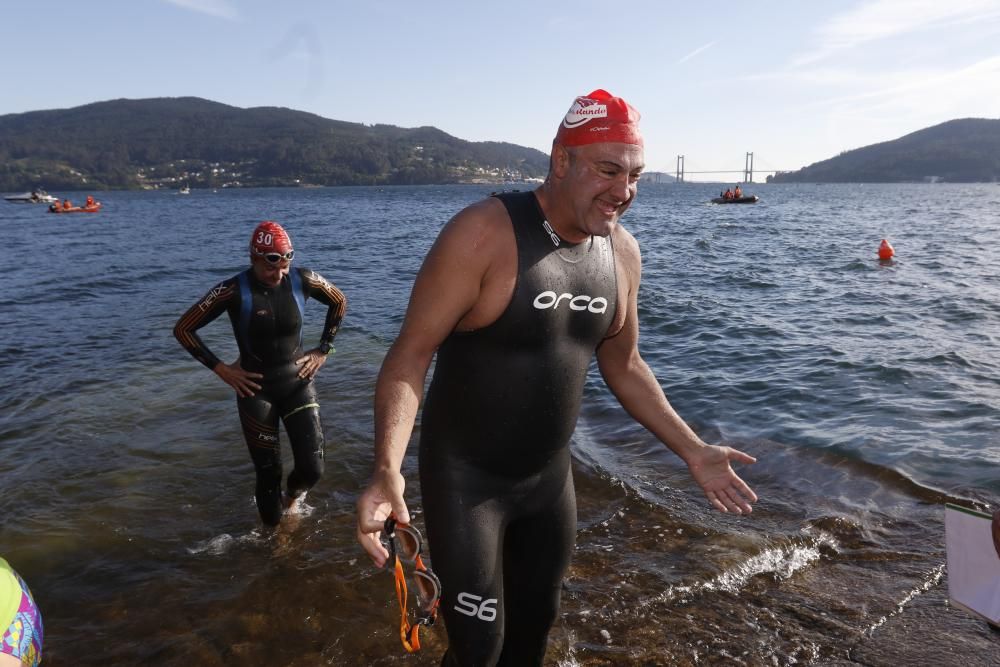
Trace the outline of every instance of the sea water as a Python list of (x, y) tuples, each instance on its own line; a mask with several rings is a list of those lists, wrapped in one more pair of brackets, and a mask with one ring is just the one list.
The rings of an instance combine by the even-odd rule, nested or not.
[[(0, 294), (0, 447), (0, 552), (25, 576), (44, 614), (46, 665), (435, 665), (447, 642), (442, 624), (423, 633), (423, 653), (408, 658), (398, 640), (398, 609), (391, 575), (373, 568), (355, 541), (354, 503), (371, 470), (373, 389), (380, 362), (400, 327), (414, 276), (439, 229), (454, 213), (501, 186), (199, 190), (184, 198), (167, 192), (95, 192), (104, 205), (99, 214), (51, 215), (42, 206), (3, 205), (6, 288)], [(737, 471), (761, 496), (751, 516), (722, 515), (711, 508), (680, 461), (626, 415), (592, 367), (572, 448), (579, 505), (578, 542), (548, 654), (552, 665), (998, 664), (999, 634), (948, 604), (942, 502), (991, 510), (1000, 500), (1000, 251), (997, 244), (1000, 189), (993, 185), (749, 185), (757, 205), (712, 205), (719, 186), (641, 184), (638, 199), (622, 220), (643, 247), (643, 277), (639, 297), (640, 349), (678, 412), (706, 441), (736, 447), (759, 458)], [(171, 329), (179, 315), (218, 282), (246, 268), (249, 233), (264, 218), (284, 223), (296, 246), (296, 264), (315, 269), (345, 292), (350, 302), (336, 348), (317, 380), (327, 444), (327, 470), (295, 524), (276, 533), (261, 528), (253, 501), (253, 471), (241, 435), (232, 391), (175, 343)], [(237, 354), (225, 316), (200, 332), (212, 349), (228, 362)], [(409, 507), (423, 525), (414, 445), (404, 462)], [(317, 342), (325, 309), (308, 303), (305, 340)], [(894, 244), (897, 258), (880, 262), (875, 253), (882, 237)]]

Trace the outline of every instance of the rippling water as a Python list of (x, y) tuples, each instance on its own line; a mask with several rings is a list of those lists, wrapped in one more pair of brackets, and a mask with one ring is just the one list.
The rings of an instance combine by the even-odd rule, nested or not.
[[(46, 665), (299, 665), (436, 664), (445, 643), (443, 627), (430, 631), (422, 655), (409, 659), (399, 645), (391, 577), (370, 568), (353, 539), (353, 504), (370, 471), (374, 377), (401, 321), (413, 277), (438, 228), (455, 212), (494, 188), (452, 187), (194, 191), (188, 198), (166, 193), (102, 193), (99, 215), (49, 216), (41, 207), (6, 205), (1, 210), (12, 284), (0, 296), (3, 383), (0, 409), (0, 552), (27, 578), (46, 617)], [(1000, 188), (993, 186), (754, 186), (763, 201), (750, 207), (705, 204), (718, 187), (645, 185), (625, 221), (644, 249), (640, 347), (680, 414), (708, 441), (729, 443), (759, 457), (740, 472), (761, 497), (751, 518), (711, 512), (678, 460), (626, 416), (593, 371), (573, 446), (580, 511), (579, 543), (548, 654), (552, 665), (999, 664), (1000, 635), (947, 603), (942, 501), (984, 508), (1000, 502), (1000, 255), (996, 230)], [(230, 390), (177, 346), (170, 329), (181, 312), (216, 282), (244, 268), (247, 235), (265, 217), (284, 222), (296, 243), (298, 261), (334, 281), (351, 300), (335, 355), (318, 378), (329, 466), (297, 526), (272, 535), (258, 528), (252, 475)], [(237, 356), (228, 321), (204, 329), (207, 342), (225, 359)], [(411, 509), (421, 509), (413, 449), (405, 464)], [(307, 313), (307, 337), (318, 338), (323, 312), (314, 303)], [(874, 252), (884, 236), (897, 248), (896, 260), (880, 263)]]

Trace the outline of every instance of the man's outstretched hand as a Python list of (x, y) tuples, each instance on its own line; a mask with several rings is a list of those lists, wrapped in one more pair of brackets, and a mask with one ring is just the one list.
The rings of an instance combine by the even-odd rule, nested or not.
[(755, 458), (738, 450), (724, 446), (706, 445), (688, 464), (692, 475), (714, 507), (723, 512), (734, 512), (738, 514), (748, 514), (752, 512), (751, 503), (757, 501), (757, 496), (749, 486), (735, 473), (730, 464), (733, 461), (748, 464), (755, 463)]

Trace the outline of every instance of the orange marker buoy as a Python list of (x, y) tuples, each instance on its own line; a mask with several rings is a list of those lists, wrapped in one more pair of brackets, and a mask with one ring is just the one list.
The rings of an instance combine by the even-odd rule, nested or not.
[(882, 260), (886, 260), (891, 259), (894, 255), (894, 250), (890, 243), (886, 239), (882, 239), (880, 245), (878, 249), (878, 257)]

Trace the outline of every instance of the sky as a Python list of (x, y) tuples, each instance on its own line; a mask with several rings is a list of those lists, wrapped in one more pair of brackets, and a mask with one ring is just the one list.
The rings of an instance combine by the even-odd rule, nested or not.
[[(0, 115), (77, 106), (110, 99), (197, 96), (237, 107), (276, 106), (305, 111), (336, 120), (407, 127), (432, 126), (469, 141), (504, 141), (548, 151), (557, 126), (576, 96), (601, 88), (625, 99), (641, 112), (647, 170), (674, 173), (681, 154), (688, 180), (738, 181), (751, 151), (758, 182), (771, 170), (790, 170), (959, 117), (1000, 118), (1000, 0), (869, 0), (814, 2), (766, 0), (743, 4), (724, 2), (546, 0), (497, 2), (413, 0), (37, 0), (5, 4), (0, 55), (6, 85), (0, 96)], [(733, 175), (696, 173), (729, 170)]]

